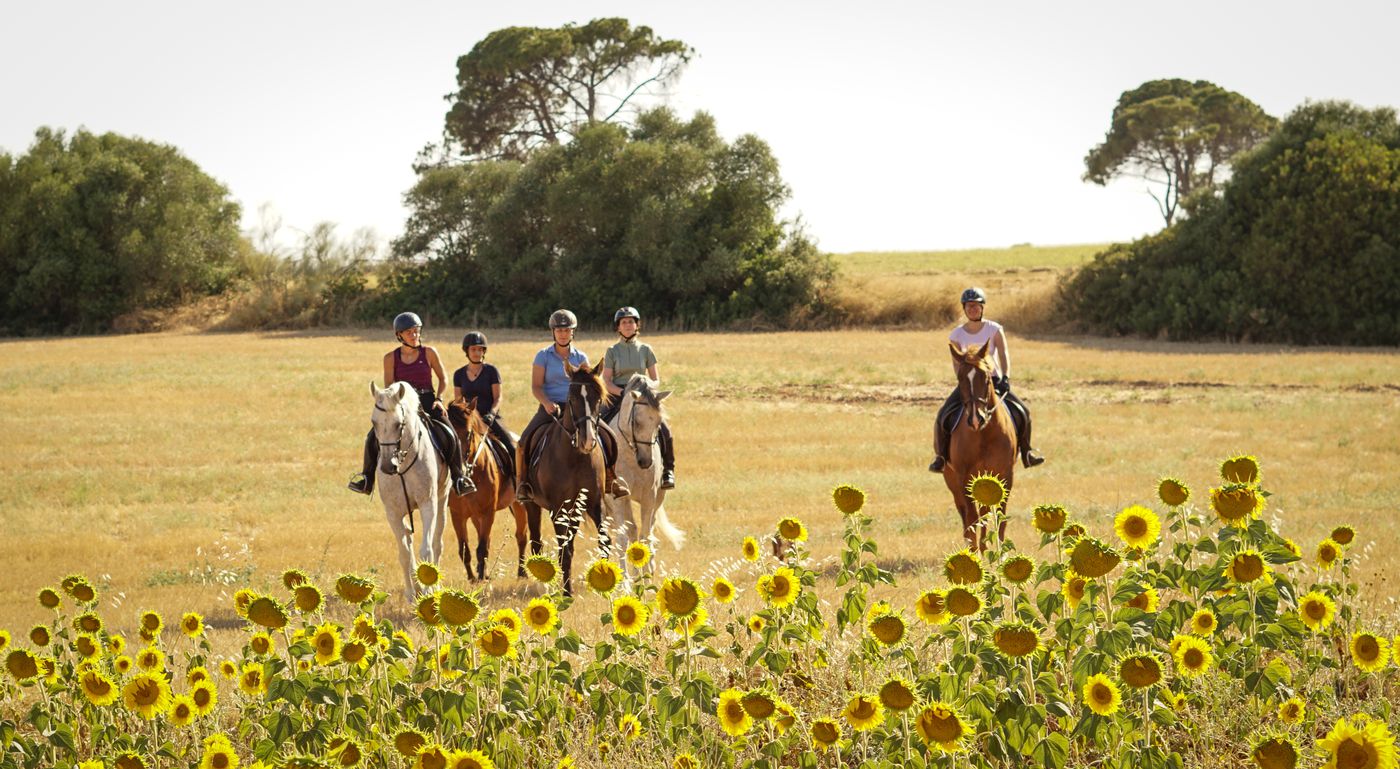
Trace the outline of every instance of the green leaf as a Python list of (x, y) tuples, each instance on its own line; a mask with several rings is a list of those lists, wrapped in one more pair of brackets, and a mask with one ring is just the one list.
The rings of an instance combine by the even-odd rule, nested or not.
[(1069, 750), (1069, 741), (1062, 733), (1051, 733), (1039, 742), (1034, 748), (1031, 753), (1034, 764), (1045, 769), (1064, 769), (1066, 764)]

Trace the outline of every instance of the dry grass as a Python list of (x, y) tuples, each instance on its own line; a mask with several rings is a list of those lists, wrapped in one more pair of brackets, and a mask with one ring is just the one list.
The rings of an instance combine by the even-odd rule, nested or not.
[[(227, 597), (237, 585), (269, 586), (288, 566), (301, 566), (327, 580), (344, 571), (374, 571), (383, 585), (396, 586), (398, 571), (380, 505), (343, 489), (357, 461), (370, 407), (366, 387), (392, 343), (387, 334), (342, 331), (268, 334), (166, 334), (2, 342), (0, 425), (7, 442), (0, 463), (7, 491), (1, 496), (0, 627), (21, 633), (43, 616), (35, 592), (78, 570), (105, 584), (103, 614), (128, 627), (139, 609), (198, 610), (217, 621), (232, 618)], [(1400, 590), (1400, 535), (1391, 512), (1400, 506), (1398, 383), (1400, 358), (1393, 350), (1344, 350), (1173, 344), (1066, 337), (1013, 340), (1015, 387), (1037, 413), (1037, 443), (1050, 462), (1016, 477), (1012, 538), (1030, 542), (1024, 514), (1036, 502), (1061, 501), (1099, 532), (1108, 534), (1110, 516), (1128, 503), (1150, 501), (1156, 478), (1167, 473), (1183, 476), (1200, 496), (1215, 479), (1216, 461), (1233, 451), (1259, 454), (1283, 531), (1307, 548), (1339, 521), (1353, 522), (1373, 545), (1360, 570), (1375, 611), (1393, 615)], [(949, 368), (939, 330), (650, 335), (675, 396), (668, 401), (677, 435), (681, 486), (667, 502), (673, 520), (690, 534), (686, 550), (661, 552), (662, 567), (704, 577), (737, 554), (742, 535), (767, 533), (780, 515), (798, 514), (808, 523), (817, 556), (834, 556), (841, 523), (826, 494), (833, 484), (849, 480), (868, 490), (883, 560), (901, 570), (897, 601), (933, 581), (931, 565), (960, 544), (948, 490), (926, 471), (932, 411), (946, 393)], [(527, 416), (528, 361), (544, 335), (490, 330), (492, 360), (503, 370), (508, 421), (518, 430)], [(499, 520), (492, 554), (498, 574), (487, 601), (516, 601), (510, 522)], [(456, 366), (461, 329), (430, 329), (432, 343)], [(589, 334), (580, 347), (597, 357), (609, 340)], [(451, 584), (466, 583), (464, 570), (453, 562), (445, 569)]]

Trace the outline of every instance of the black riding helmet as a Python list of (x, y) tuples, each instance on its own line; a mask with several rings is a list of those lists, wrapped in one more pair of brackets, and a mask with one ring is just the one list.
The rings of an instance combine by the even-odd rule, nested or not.
[(977, 287), (970, 287), (963, 291), (961, 297), (960, 304), (965, 304), (971, 302), (979, 303), (985, 305), (987, 300), (985, 292), (981, 289)]
[(625, 318), (631, 318), (635, 320), (640, 324), (641, 320), (641, 316), (635, 307), (625, 306), (616, 311), (614, 315), (614, 325), (615, 331), (620, 324), (620, 321)]
[(471, 346), (476, 346), (487, 347), (487, 339), (485, 335), (478, 331), (471, 331), (466, 334), (462, 341), (462, 349), (465, 354)]
[(396, 339), (402, 342), (401, 335), (403, 332), (415, 327), (422, 327), (423, 323), (421, 319), (416, 313), (410, 312), (403, 312), (396, 316), (394, 320), (394, 328)]

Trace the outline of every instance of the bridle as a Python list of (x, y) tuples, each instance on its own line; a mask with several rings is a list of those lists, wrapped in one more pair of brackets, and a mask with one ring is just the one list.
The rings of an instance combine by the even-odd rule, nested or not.
[(631, 404), (627, 412), (627, 424), (625, 432), (619, 431), (635, 453), (638, 446), (652, 446), (657, 443), (656, 436), (650, 441), (638, 440), (635, 431), (635, 411), (638, 405), (639, 396), (636, 391), (629, 388), (621, 397), (625, 397), (630, 391), (632, 395)]
[[(394, 446), (394, 452), (390, 462), (395, 468), (407, 457), (409, 450), (402, 447), (405, 429), (409, 418), (400, 407), (396, 407), (394, 411), (400, 415), (400, 424), (397, 439), (393, 442), (378, 441), (380, 449), (389, 446)], [(398, 469), (394, 474), (402, 477), (417, 461), (418, 455), (415, 450), (412, 461), (406, 466)], [(387, 414), (388, 410), (375, 403), (375, 410)]]
[[(582, 382), (570, 382), (569, 387), (569, 394), (565, 402), (564, 409), (570, 416), (569, 425), (565, 423), (560, 417), (551, 415), (552, 419), (570, 436), (571, 444), (575, 449), (580, 449), (580, 436), (587, 425), (591, 422), (594, 428), (595, 437), (601, 430), (599, 423), (599, 415), (593, 414), (587, 398), (583, 390), (585, 386)], [(582, 405), (582, 414), (577, 414), (574, 406), (576, 398)]]
[(975, 420), (980, 419), (983, 427), (991, 420), (997, 407), (995, 389), (988, 378), (987, 389), (991, 395), (980, 398), (972, 388), (977, 374), (986, 375), (985, 371), (979, 367), (973, 367), (974, 376), (970, 379), (960, 377), (959, 390), (961, 395), (965, 382), (967, 395), (961, 399), (964, 409), (968, 411), (967, 420), (969, 427), (976, 429), (982, 429)]

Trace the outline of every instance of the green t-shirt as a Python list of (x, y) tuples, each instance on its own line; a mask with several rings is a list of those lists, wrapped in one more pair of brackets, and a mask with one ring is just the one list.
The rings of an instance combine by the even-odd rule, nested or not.
[(625, 386), (633, 374), (638, 373), (646, 375), (649, 368), (657, 363), (656, 356), (650, 346), (637, 340), (635, 335), (632, 340), (619, 341), (610, 347), (605, 354), (603, 364), (604, 368), (611, 368), (613, 372), (613, 384), (619, 387)]

